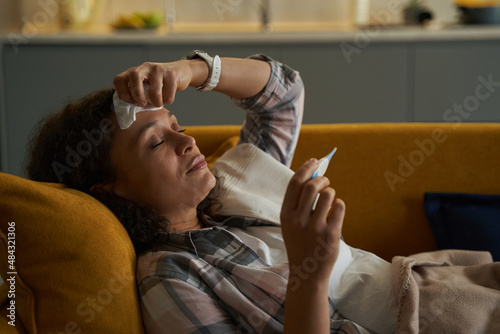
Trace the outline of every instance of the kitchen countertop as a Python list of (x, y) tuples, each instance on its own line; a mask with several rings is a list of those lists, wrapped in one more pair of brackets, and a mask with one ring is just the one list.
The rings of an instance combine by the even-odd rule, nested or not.
[(424, 27), (409, 26), (379, 27), (368, 27), (357, 29), (345, 29), (333, 31), (277, 32), (240, 32), (230, 33), (226, 32), (214, 33), (168, 32), (164, 29), (141, 31), (115, 31), (108, 29), (102, 29), (97, 31), (81, 32), (61, 31), (57, 30), (34, 33), (23, 33), (22, 31), (0, 32), (0, 43), (6, 45), (11, 44), (24, 45), (28, 44), (59, 45), (101, 45), (125, 44), (142, 45), (196, 43), (271, 43), (334, 43), (349, 42), (353, 43), (378, 42), (410, 42), (433, 41), (472, 40), (500, 40), (500, 26), (472, 26), (450, 25), (443, 27), (436, 26)]

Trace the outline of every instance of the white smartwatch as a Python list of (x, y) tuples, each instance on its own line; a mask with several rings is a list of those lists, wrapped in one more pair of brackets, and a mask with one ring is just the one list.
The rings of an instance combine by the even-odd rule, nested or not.
[(182, 59), (191, 59), (200, 58), (204, 60), (207, 64), (209, 69), (209, 72), (207, 80), (203, 85), (197, 88), (197, 90), (202, 92), (211, 90), (215, 88), (218, 84), (221, 73), (221, 58), (217, 55), (213, 57), (209, 56), (205, 51), (199, 50), (193, 50), (184, 56)]

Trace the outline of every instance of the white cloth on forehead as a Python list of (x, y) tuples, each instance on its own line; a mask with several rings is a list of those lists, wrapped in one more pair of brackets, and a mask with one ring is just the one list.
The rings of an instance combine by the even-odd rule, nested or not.
[(146, 96), (147, 106), (142, 107), (126, 102), (119, 98), (117, 92), (114, 93), (113, 98), (113, 102), (115, 114), (120, 128), (125, 129), (129, 128), (136, 119), (136, 113), (143, 111), (158, 110), (164, 107), (157, 107), (153, 105), (149, 98), (148, 93), (149, 88), (147, 83), (144, 83), (144, 92)]

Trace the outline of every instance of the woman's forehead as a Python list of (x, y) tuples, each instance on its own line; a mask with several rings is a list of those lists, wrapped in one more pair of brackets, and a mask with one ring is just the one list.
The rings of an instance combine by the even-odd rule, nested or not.
[[(147, 111), (142, 111), (136, 114), (136, 119), (129, 128), (121, 130), (117, 125), (115, 128), (117, 130), (114, 136), (115, 138), (115, 142), (121, 142), (119, 143), (129, 142), (129, 144), (133, 144), (135, 142), (149, 129), (155, 126), (162, 126), (169, 127), (170, 124), (177, 122), (176, 117), (168, 110), (162, 107), (162, 109)], [(116, 122), (116, 118), (114, 121)]]
[(137, 134), (143, 128), (148, 124), (152, 122), (163, 123), (168, 124), (172, 121), (176, 121), (175, 116), (168, 110), (164, 108), (161, 109), (145, 111), (142, 111), (136, 114), (136, 119), (129, 128), (124, 130), (131, 134)]

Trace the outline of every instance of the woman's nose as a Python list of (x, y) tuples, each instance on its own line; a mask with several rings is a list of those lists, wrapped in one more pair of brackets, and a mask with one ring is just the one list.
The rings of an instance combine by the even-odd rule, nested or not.
[(177, 139), (178, 141), (177, 150), (177, 154), (182, 155), (188, 153), (192, 150), (196, 148), (196, 142), (194, 138), (190, 136), (185, 135), (182, 133), (178, 133)]

